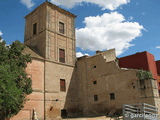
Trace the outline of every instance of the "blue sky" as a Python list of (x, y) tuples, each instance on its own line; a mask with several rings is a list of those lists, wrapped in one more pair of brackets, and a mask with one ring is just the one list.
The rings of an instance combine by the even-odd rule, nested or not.
[[(160, 0), (99, 0), (47, 0), (67, 10), (76, 15), (78, 15), (76, 19), (76, 25), (77, 47), (77, 55), (80, 56), (84, 54), (94, 55), (96, 50), (105, 50), (109, 49), (116, 48), (117, 57), (121, 57), (133, 54), (137, 52), (147, 51), (154, 55), (156, 60), (160, 60), (160, 14), (159, 16), (160, 10)], [(16, 40), (23, 42), (24, 38), (24, 31), (25, 23), (24, 16), (34, 10), (38, 5), (42, 4), (46, 0), (0, 0), (0, 36), (9, 44)]]

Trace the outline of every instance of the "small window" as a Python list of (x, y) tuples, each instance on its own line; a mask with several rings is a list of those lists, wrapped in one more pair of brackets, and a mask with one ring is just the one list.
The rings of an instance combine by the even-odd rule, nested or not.
[(94, 101), (98, 101), (98, 95), (94, 95)]
[(60, 79), (60, 91), (65, 92), (66, 90), (66, 86), (65, 79)]
[(33, 35), (37, 34), (37, 23), (34, 23), (33, 26)]
[(97, 81), (93, 81), (93, 84), (97, 84)]
[(64, 23), (60, 22), (59, 23), (59, 33), (65, 34), (63, 33), (65, 33), (64, 30)]
[(65, 63), (65, 50), (63, 49), (59, 49), (59, 62)]
[(110, 93), (110, 100), (115, 100), (115, 94), (114, 93)]

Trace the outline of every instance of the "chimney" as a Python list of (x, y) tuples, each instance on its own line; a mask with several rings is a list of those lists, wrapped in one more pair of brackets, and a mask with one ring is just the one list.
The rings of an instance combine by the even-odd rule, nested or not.
[(99, 50), (98, 50), (97, 49), (96, 54), (99, 54), (103, 52)]

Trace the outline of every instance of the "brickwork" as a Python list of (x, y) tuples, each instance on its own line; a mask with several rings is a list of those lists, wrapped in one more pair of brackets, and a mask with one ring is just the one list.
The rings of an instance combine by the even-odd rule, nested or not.
[[(143, 88), (137, 75), (137, 69), (151, 70), (155, 79), (157, 76), (156, 64), (154, 60), (154, 56), (147, 52), (140, 53), (119, 59), (119, 64), (118, 64), (114, 49), (103, 52), (97, 50), (97, 54), (93, 56), (85, 56), (76, 60), (75, 52), (76, 54), (75, 45), (75, 31), (74, 20), (76, 16), (46, 1), (25, 17), (26, 21), (25, 34), (25, 43), (28, 47), (22, 52), (25, 54), (31, 54), (32, 58), (33, 58), (32, 63), (28, 64), (26, 71), (32, 80), (33, 93), (27, 96), (28, 101), (25, 104), (23, 109), (14, 117), (10, 120), (31, 120), (33, 116), (33, 109), (36, 109), (38, 120), (60, 120), (64, 117), (91, 116), (107, 115), (109, 113), (114, 110), (118, 113), (121, 113), (123, 103), (124, 104), (137, 103), (141, 103), (143, 102), (160, 107), (158, 100), (159, 95), (156, 80), (145, 80)], [(60, 82), (61, 78), (63, 81), (63, 86), (61, 86)], [(59, 52), (59, 48), (63, 50), (63, 54)], [(61, 32), (59, 24), (62, 23)], [(62, 56), (63, 61), (59, 61)], [(61, 87), (65, 87), (62, 91)], [(159, 64), (157, 61), (157, 67)], [(132, 69), (126, 69), (128, 68), (134, 68)]]
[[(25, 44), (29, 46), (24, 52), (24, 54), (31, 54), (33, 58), (32, 63), (28, 65), (26, 71), (31, 78), (32, 82), (33, 93), (26, 98), (31, 99), (26, 102), (24, 109), (21, 110), (18, 115), (11, 119), (14, 120), (23, 120), (21, 119), (27, 120), (33, 118), (33, 108), (36, 108), (37, 115), (39, 120), (55, 120), (61, 118), (61, 110), (65, 109), (65, 110), (69, 111), (75, 109), (77, 105), (76, 94), (76, 90), (69, 86), (74, 83), (73, 80), (75, 80), (74, 74), (74, 67), (76, 58), (75, 53), (75, 36), (74, 19), (76, 16), (54, 5), (49, 2), (45, 2), (38, 7), (32, 12), (25, 17), (26, 21), (25, 34)], [(61, 63), (59, 60), (59, 49), (63, 49), (65, 52), (65, 63)], [(64, 79), (66, 84), (66, 91), (60, 91), (60, 79)], [(64, 34), (59, 32), (59, 22), (64, 22)], [(37, 28), (33, 28), (33, 25), (36, 23)], [(35, 29), (36, 33), (37, 34), (33, 34), (33, 29)], [(71, 94), (68, 94), (69, 90)], [(71, 115), (73, 116), (74, 111)], [(73, 105), (69, 105), (69, 103)]]
[(119, 58), (118, 62), (119, 60), (119, 66), (123, 68), (141, 69), (149, 71), (151, 71), (153, 78), (157, 80), (159, 89), (160, 90), (159, 84), (160, 82), (160, 77), (158, 75), (160, 67), (159, 65), (160, 65), (158, 61), (155, 61), (154, 56), (151, 54), (145, 51), (146, 52), (142, 52), (138, 53), (128, 56), (120, 58)]
[[(66, 64), (73, 65), (74, 65), (76, 57), (75, 56), (75, 36), (74, 19), (76, 16), (64, 10), (59, 8), (52, 4), (48, 2), (45, 2), (28, 15), (25, 17), (26, 21), (25, 36), (25, 44), (28, 45), (34, 46), (39, 52), (41, 56), (47, 59), (52, 61), (59, 62), (59, 49), (63, 49), (65, 50), (66, 58), (65, 56)], [(59, 31), (59, 22), (63, 22), (64, 24), (64, 34), (61, 34)], [(33, 35), (33, 24), (36, 23), (37, 23), (37, 34)]]
[(10, 119), (13, 120), (28, 120), (32, 118), (33, 116), (33, 110), (35, 107), (37, 114), (37, 115), (39, 119), (40, 120), (44, 120), (44, 64), (43, 60), (33, 59), (32, 62), (27, 65), (26, 71), (28, 74), (30, 78), (31, 76), (32, 82), (33, 93), (27, 96), (27, 99), (29, 99), (25, 104), (23, 109), (18, 113), (18, 115)]
[[(159, 105), (159, 103), (156, 104), (156, 100), (159, 95), (157, 87), (157, 84), (155, 80), (145, 80), (144, 83), (146, 89), (141, 88), (140, 82), (139, 79), (136, 74), (137, 74), (137, 70), (131, 69), (121, 69), (118, 65), (115, 57), (112, 57), (111, 61), (107, 61), (107, 56), (105, 58), (104, 55), (115, 56), (114, 55), (114, 50), (110, 50), (109, 53), (104, 54), (103, 52), (94, 56), (90, 57), (86, 57), (80, 58), (77, 62), (77, 71), (78, 93), (78, 105), (79, 113), (83, 114), (85, 116), (94, 116), (103, 115), (109, 113), (110, 111), (115, 109), (115, 112), (120, 112), (123, 104), (142, 103), (146, 103), (154, 105)], [(98, 95), (98, 100), (94, 101), (94, 95)], [(114, 94), (114, 99), (111, 99), (110, 93)], [(94, 81), (96, 81), (96, 85), (95, 83)]]
[(160, 61), (156, 61), (157, 73), (160, 77)]
[[(66, 106), (66, 100), (73, 105), (70, 105), (75, 108), (76, 106), (76, 101), (77, 103), (75, 96), (76, 98), (76, 93), (72, 92), (72, 97), (70, 98), (68, 98), (68, 93), (70, 86), (71, 83), (73, 79), (74, 73), (74, 67), (70, 66), (67, 66), (59, 64), (55, 64), (50, 62), (46, 62), (45, 77), (45, 90), (46, 92), (45, 97), (46, 101), (45, 104), (45, 108), (47, 112), (48, 115), (47, 116), (48, 120), (49, 118), (51, 119), (58, 116), (61, 116), (61, 111), (62, 109), (66, 109), (66, 110), (70, 109), (70, 106)], [(65, 92), (61, 91), (60, 90), (60, 79), (64, 79), (66, 83), (66, 90)], [(74, 98), (74, 99), (72, 98), (73, 96)], [(58, 99), (58, 101), (55, 100)], [(49, 109), (53, 108), (52, 109), (52, 110)]]
[(149, 71), (151, 71), (154, 78), (156, 79), (157, 77), (157, 73), (156, 66), (155, 62), (154, 57), (153, 55), (147, 52), (141, 52), (139, 53), (138, 53), (128, 56), (120, 58), (119, 59), (119, 66), (123, 68), (130, 68), (137, 69), (141, 69)]

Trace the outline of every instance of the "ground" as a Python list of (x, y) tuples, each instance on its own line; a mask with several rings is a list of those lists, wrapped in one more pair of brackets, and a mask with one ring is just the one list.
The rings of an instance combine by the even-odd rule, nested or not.
[(75, 118), (63, 119), (64, 120), (123, 120), (123, 118), (121, 117), (117, 118), (119, 117), (109, 118), (111, 117), (102, 116), (101, 117), (97, 117), (89, 118)]

